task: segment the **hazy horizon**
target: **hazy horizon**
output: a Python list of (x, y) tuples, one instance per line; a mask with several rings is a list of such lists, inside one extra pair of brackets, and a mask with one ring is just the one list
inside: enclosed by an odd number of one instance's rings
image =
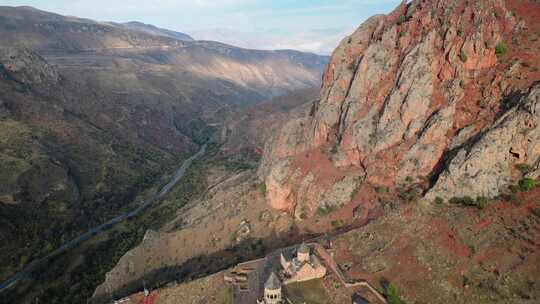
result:
[(140, 3), (134, 0), (117, 1), (113, 3), (103, 0), (88, 1), (46, 0), (6, 0), (1, 5), (16, 6), (31, 6), (41, 10), (100, 21), (122, 22), (137, 21), (189, 34), (199, 40), (212, 40), (252, 49), (291, 49), (329, 55), (343, 37), (351, 33), (368, 17), (380, 13), (387, 13), (400, 3), (400, 0), (348, 0), (342, 1), (312, 0), (302, 0), (293, 2), (282, 0), (271, 1), (251, 0), (196, 0), (192, 1), (178, 0), (153, 0)]

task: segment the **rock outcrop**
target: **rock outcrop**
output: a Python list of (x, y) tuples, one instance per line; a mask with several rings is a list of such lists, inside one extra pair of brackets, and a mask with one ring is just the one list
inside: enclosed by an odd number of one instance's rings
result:
[[(275, 208), (311, 215), (318, 208), (328, 203), (322, 198), (329, 189), (337, 189), (342, 180), (354, 178), (358, 183), (351, 200), (337, 204), (361, 204), (376, 189), (394, 189), (401, 184), (419, 183), (430, 199), (434, 194), (448, 198), (455, 195), (497, 195), (500, 188), (514, 182), (519, 177), (512, 174), (512, 165), (520, 162), (530, 164), (538, 159), (537, 114), (530, 102), (522, 101), (520, 106), (512, 108), (508, 103), (509, 97), (526, 93), (539, 78), (538, 39), (529, 38), (537, 34), (539, 26), (537, 17), (540, 7), (537, 2), (492, 0), (482, 1), (453, 0), (449, 1), (432, 0), (404, 2), (390, 14), (371, 17), (354, 33), (343, 40), (332, 56), (325, 73), (319, 101), (314, 103), (310, 115), (290, 122), (268, 142), (259, 172), (268, 190), (268, 203)], [(476, 171), (486, 177), (472, 180), (469, 171), (457, 167), (472, 166), (473, 160)], [(466, 152), (455, 152), (472, 143), (475, 161)], [(529, 125), (516, 126), (523, 118), (533, 122)], [(527, 100), (536, 99), (534, 89)], [(498, 152), (497, 156), (491, 154), (489, 146)], [(503, 166), (499, 160), (512, 160)], [(465, 183), (474, 184), (463, 188)]]
[(527, 168), (526, 175), (531, 178), (537, 178), (540, 171), (540, 85), (535, 85), (529, 94), (519, 99), (518, 104), (504, 114), (491, 126), (457, 150), (454, 157), (450, 160), (434, 186), (427, 194), (425, 198), (432, 199), (436, 197), (465, 196), (478, 196), (493, 197), (499, 194), (500, 190), (515, 182), (516, 176), (516, 163)]
[(0, 74), (13, 80), (21, 84), (41, 84), (45, 83), (52, 84), (56, 84), (59, 79), (59, 75), (56, 69), (50, 65), (40, 56), (34, 52), (28, 49), (20, 47), (8, 47), (6, 48), (0, 48)]

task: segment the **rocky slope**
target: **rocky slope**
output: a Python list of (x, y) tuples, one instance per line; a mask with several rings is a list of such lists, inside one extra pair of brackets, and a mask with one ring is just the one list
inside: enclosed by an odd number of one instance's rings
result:
[(332, 56), (326, 71), (319, 101), (314, 103), (310, 115), (289, 122), (267, 145), (260, 171), (268, 190), (268, 203), (275, 208), (292, 212), (298, 217), (312, 217), (318, 208), (355, 208), (361, 204), (368, 209), (376, 207), (373, 197), (383, 191), (399, 192), (400, 185), (415, 183), (428, 204), (436, 198), (447, 200), (455, 196), (494, 197), (524, 176), (515, 167), (527, 168), (528, 177), (538, 177), (540, 156), (538, 130), (538, 89), (535, 83), (540, 79), (538, 50), (540, 5), (533, 1), (510, 0), (468, 1), (432, 1), (405, 2), (390, 14), (372, 17), (350, 36), (344, 39)]

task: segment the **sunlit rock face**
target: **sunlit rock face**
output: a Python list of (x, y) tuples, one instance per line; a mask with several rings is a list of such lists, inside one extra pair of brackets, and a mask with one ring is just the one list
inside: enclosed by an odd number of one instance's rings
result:
[[(325, 72), (319, 101), (313, 103), (311, 113), (305, 117), (290, 122), (267, 143), (260, 174), (268, 190), (268, 203), (275, 208), (310, 215), (318, 208), (326, 204), (322, 198), (346, 180), (356, 180), (355, 188), (393, 187), (406, 181), (423, 183), (429, 199), (439, 196), (446, 198), (456, 195), (493, 196), (516, 179), (513, 169), (518, 162), (537, 167), (538, 155), (536, 129), (538, 113), (530, 103), (537, 98), (531, 86), (539, 79), (538, 58), (530, 44), (539, 44), (525, 37), (537, 27), (534, 15), (516, 1), (439, 1), (434, 0), (405, 2), (388, 15), (371, 17), (350, 36), (345, 38), (333, 54)], [(485, 172), (485, 177), (464, 188), (458, 185), (472, 183), (470, 176), (474, 172)], [(517, 107), (509, 101), (510, 96), (524, 96)], [(353, 192), (349, 200), (361, 199), (363, 193)], [(531, 121), (530, 126), (517, 126), (517, 120)], [(487, 141), (498, 153), (488, 153)], [(471, 148), (481, 154), (471, 156)], [(475, 169), (457, 169), (460, 165)]]

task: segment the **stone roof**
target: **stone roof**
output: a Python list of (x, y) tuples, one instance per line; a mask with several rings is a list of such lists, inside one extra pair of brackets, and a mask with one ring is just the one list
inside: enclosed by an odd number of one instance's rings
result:
[(264, 285), (265, 289), (274, 290), (280, 289), (281, 287), (281, 283), (279, 279), (275, 273), (273, 271), (270, 276)]
[(310, 252), (310, 250), (308, 246), (304, 243), (302, 243), (299, 247), (297, 251), (299, 252), (297, 253), (302, 253), (307, 254), (305, 253), (309, 254)]

